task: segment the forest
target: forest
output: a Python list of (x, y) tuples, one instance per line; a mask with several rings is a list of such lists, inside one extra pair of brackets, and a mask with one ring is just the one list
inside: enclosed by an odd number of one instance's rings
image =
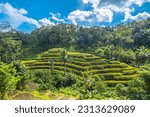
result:
[(69, 24), (60, 24), (53, 26), (44, 26), (36, 29), (30, 33), (20, 32), (11, 28), (9, 22), (4, 21), (0, 23), (0, 100), (27, 99), (33, 100), (36, 99), (42, 100), (69, 99), (96, 99), (101, 100), (106, 99), (129, 100), (150, 100), (150, 17), (147, 20), (135, 21), (125, 24), (120, 24), (116, 26), (98, 27), (99, 26), (92, 27), (88, 27)]

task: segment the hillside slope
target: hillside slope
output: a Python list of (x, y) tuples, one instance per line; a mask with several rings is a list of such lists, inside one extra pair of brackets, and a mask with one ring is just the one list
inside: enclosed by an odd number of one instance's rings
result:
[(117, 84), (119, 83), (126, 84), (128, 83), (128, 81), (138, 76), (137, 72), (137, 68), (135, 68), (124, 63), (120, 63), (119, 61), (111, 61), (94, 55), (90, 54), (75, 52), (67, 52), (67, 59), (69, 59), (65, 62), (65, 66), (63, 61), (61, 58), (61, 53), (63, 49), (61, 48), (53, 48), (37, 56), (34, 60), (30, 60), (24, 61), (22, 62), (31, 70), (51, 70), (52, 64), (55, 73), (64, 73), (64, 70), (66, 70), (66, 72), (71, 72), (76, 74), (78, 78), (82, 79), (82, 73), (84, 72), (88, 72), (95, 76), (102, 76), (105, 78), (105, 82), (109, 85), (107, 86), (113, 87)]

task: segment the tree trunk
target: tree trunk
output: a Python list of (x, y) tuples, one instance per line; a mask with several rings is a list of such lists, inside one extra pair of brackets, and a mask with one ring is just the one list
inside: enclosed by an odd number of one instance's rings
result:
[(66, 62), (64, 62), (64, 77), (66, 77)]
[(53, 66), (53, 60), (51, 60), (51, 75), (53, 78), (53, 73), (54, 67), (53, 69), (54, 64)]

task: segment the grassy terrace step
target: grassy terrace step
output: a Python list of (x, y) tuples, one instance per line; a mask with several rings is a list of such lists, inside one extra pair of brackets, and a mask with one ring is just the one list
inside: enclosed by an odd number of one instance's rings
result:
[(54, 66), (55, 71), (56, 70), (60, 70), (64, 71), (65, 68), (67, 72), (73, 72), (77, 74), (78, 75), (82, 75), (81, 71), (75, 70), (76, 69), (66, 68), (68, 67), (64, 68), (63, 66)]
[(30, 60), (26, 61), (22, 61), (21, 63), (26, 64), (31, 64), (37, 61), (35, 60)]
[(50, 66), (29, 66), (31, 67), (27, 67), (32, 70), (37, 70), (35, 69), (39, 70), (39, 69), (43, 70), (46, 69), (44, 70), (50, 69)]
[(137, 72), (137, 70), (136, 69), (133, 69), (129, 70), (125, 70), (122, 72), (124, 76), (125, 75), (130, 75), (138, 73)]
[(71, 60), (70, 62), (74, 64), (81, 65), (79, 66), (84, 66), (97, 65), (103, 65), (109, 63), (104, 60), (100, 60), (94, 61), (94, 60), (87, 62), (89, 61), (79, 61)]
[(137, 74), (133, 74), (135, 75), (128, 75), (116, 76), (116, 78), (121, 79), (128, 79), (129, 80), (134, 78), (138, 78), (140, 76)]
[(61, 55), (57, 54), (53, 53), (54, 54), (44, 54), (40, 56), (42, 57), (59, 57)]
[[(86, 69), (87, 68), (74, 64), (70, 63), (66, 63), (66, 67), (78, 70), (85, 71)], [(61, 66), (65, 65), (61, 62), (55, 62), (54, 65), (54, 66), (58, 65), (56, 66)]]
[(89, 71), (95, 74), (102, 73), (116, 73), (117, 71), (117, 73), (122, 71), (124, 69), (116, 68), (111, 69), (113, 68), (109, 69), (103, 69), (97, 70), (99, 69), (95, 70), (94, 70)]
[(46, 52), (54, 53), (52, 52), (56, 53), (55, 52), (57, 53), (61, 51), (63, 49), (61, 48), (51, 48), (53, 49), (50, 49)]
[(99, 70), (104, 69), (103, 65), (92, 65), (87, 67), (89, 71), (90, 70)]
[(108, 62), (104, 60), (99, 60), (95, 61), (90, 61), (89, 64), (92, 65), (98, 65), (107, 64)]
[(50, 66), (50, 62), (35, 62), (33, 63), (28, 63), (27, 66)]
[[(128, 75), (129, 73), (130, 72), (128, 71), (133, 72), (129, 74), (133, 74), (133, 73), (137, 71), (135, 70), (130, 70), (126, 71), (125, 69), (124, 72), (122, 68), (111, 68), (107, 69), (109, 68), (105, 68), (102, 66), (97, 66), (99, 65), (92, 66), (84, 67), (74, 64), (70, 63), (66, 63), (66, 67), (71, 68), (76, 70), (80, 70), (84, 71), (88, 69), (89, 70), (93, 70), (90, 72), (95, 73), (109, 73), (118, 72), (122, 72), (122, 70), (124, 75), (127, 71)], [(35, 63), (30, 63), (26, 65), (29, 66), (33, 66), (31, 67), (36, 66), (45, 66), (49, 67), (51, 65), (50, 62), (33, 62)], [(64, 65), (63, 62), (54, 62), (54, 64), (53, 62), (54, 66), (63, 66)]]
[[(50, 66), (30, 66), (32, 67), (27, 67), (32, 70), (38, 69), (42, 69), (40, 70), (46, 69), (44, 70), (49, 69), (50, 71)], [(66, 71), (69, 72), (73, 72), (78, 75), (82, 75), (81, 71), (75, 70), (76, 69), (67, 68), (66, 66)], [(54, 70), (59, 70), (64, 71), (65, 68), (62, 66), (54, 66)]]
[[(69, 60), (65, 65), (66, 67), (66, 71), (67, 73), (71, 72), (75, 74), (78, 78), (82, 79), (82, 72), (88, 70), (88, 72), (93, 74), (95, 77), (95, 75), (101, 77), (99, 76), (104, 76), (105, 80), (105, 81), (109, 86), (113, 86), (113, 88), (116, 84), (121, 83), (126, 85), (128, 81), (136, 77), (138, 77), (137, 72), (137, 68), (132, 67), (124, 63), (120, 63), (119, 61), (112, 61), (90, 54), (75, 52), (68, 52)], [(54, 70), (57, 74), (58, 73), (64, 74), (64, 65), (60, 57), (61, 57), (61, 53), (60, 53), (62, 49), (60, 48), (53, 48), (55, 49), (51, 49), (41, 54), (39, 54), (35, 60), (31, 60), (21, 62), (24, 63), (29, 69), (34, 70), (50, 70), (51, 66), (51, 60), (53, 60)]]
[(39, 58), (35, 60), (37, 60), (37, 62), (51, 62), (49, 61), (53, 60), (53, 62), (60, 62), (60, 59), (43, 59)]
[(49, 59), (47, 60), (56, 59), (60, 59), (60, 57), (42, 57), (38, 59)]
[(96, 73), (98, 74), (94, 74), (92, 75), (100, 76), (104, 76), (106, 78), (113, 78), (117, 76), (121, 76), (123, 74), (119, 73), (104, 73), (100, 74), (102, 73)]
[(120, 75), (120, 76), (106, 77), (105, 80), (113, 80), (118, 81), (116, 80), (126, 81), (131, 80), (137, 77), (137, 75), (129, 75), (123, 76), (125, 75)]
[(91, 57), (95, 57), (95, 56), (91, 54), (79, 53), (73, 52), (69, 52), (68, 55), (73, 57), (77, 57), (79, 58), (82, 57), (80, 58)]
[(100, 57), (88, 57), (84, 59), (88, 61), (93, 61), (101, 59)]
[(105, 69), (106, 68), (124, 68), (128, 67), (128, 65), (123, 63), (119, 63), (121, 64), (107, 64), (103, 65)]
[[(39, 66), (45, 66), (50, 67), (51, 65), (51, 63), (49, 62), (34, 62), (36, 63), (28, 64), (26, 65), (28, 66), (32, 66), (30, 67)], [(75, 64), (67, 63), (66, 62), (66, 67), (78, 70), (86, 70), (86, 68)], [(54, 62), (53, 65), (56, 66), (62, 66), (65, 64), (62, 62)]]

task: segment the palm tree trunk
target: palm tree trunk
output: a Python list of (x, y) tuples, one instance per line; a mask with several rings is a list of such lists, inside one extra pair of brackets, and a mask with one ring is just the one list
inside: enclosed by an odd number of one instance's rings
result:
[(66, 77), (66, 62), (64, 62), (64, 77)]

